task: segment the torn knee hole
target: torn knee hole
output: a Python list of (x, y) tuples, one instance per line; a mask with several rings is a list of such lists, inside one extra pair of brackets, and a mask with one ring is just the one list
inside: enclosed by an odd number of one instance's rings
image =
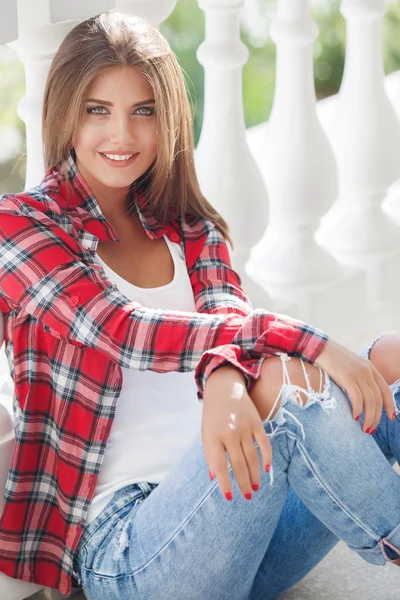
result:
[(381, 551), (386, 560), (392, 562), (397, 562), (397, 565), (400, 558), (400, 549), (397, 548), (389, 542), (388, 542), (386, 538), (382, 538), (379, 543), (380, 545)]
[[(312, 365), (307, 365), (311, 373), (307, 371), (304, 361), (297, 359), (288, 364), (291, 359), (287, 354), (283, 353), (278, 354), (281, 360), (283, 377), (283, 383), (267, 418), (267, 420), (274, 418), (279, 409), (283, 408), (289, 401), (305, 408), (316, 402), (320, 402), (324, 409), (329, 410), (336, 406), (336, 399), (331, 396), (330, 387), (330, 381), (328, 375), (319, 368)], [(304, 381), (305, 387), (298, 385)]]

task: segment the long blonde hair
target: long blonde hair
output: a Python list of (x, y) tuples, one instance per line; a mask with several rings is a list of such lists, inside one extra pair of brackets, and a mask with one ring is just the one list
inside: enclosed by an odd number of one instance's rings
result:
[(157, 28), (138, 17), (115, 12), (107, 12), (95, 16), (80, 23), (67, 34), (54, 57), (49, 72), (45, 88), (42, 118), (42, 132), (45, 169), (53, 168), (60, 162), (64, 162), (73, 145), (73, 141), (85, 115), (84, 106), (89, 90), (96, 75), (116, 66), (136, 66), (152, 86), (156, 104), (156, 125), (159, 139), (157, 157), (153, 164), (134, 184), (137, 192), (146, 194), (147, 203), (157, 220), (164, 224), (171, 218), (187, 214), (213, 221), (233, 247), (227, 223), (201, 193), (194, 166), (194, 144), (191, 108), (188, 100), (184, 78), (176, 58), (167, 41)]

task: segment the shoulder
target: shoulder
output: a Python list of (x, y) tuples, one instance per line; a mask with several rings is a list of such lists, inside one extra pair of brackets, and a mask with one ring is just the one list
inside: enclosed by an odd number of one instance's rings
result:
[(184, 219), (179, 220), (186, 253), (186, 260), (188, 268), (193, 267), (197, 260), (209, 245), (226, 246), (225, 238), (220, 230), (212, 220), (205, 218), (186, 214)]
[(222, 234), (216, 225), (212, 220), (205, 218), (186, 214), (184, 219), (181, 220), (181, 225), (182, 233), (188, 242), (201, 243), (205, 244), (210, 237), (223, 237)]
[(60, 208), (56, 201), (47, 194), (41, 185), (19, 193), (7, 193), (0, 196), (0, 214), (12, 214), (22, 216), (28, 216), (39, 218), (42, 214), (43, 217), (60, 212)]

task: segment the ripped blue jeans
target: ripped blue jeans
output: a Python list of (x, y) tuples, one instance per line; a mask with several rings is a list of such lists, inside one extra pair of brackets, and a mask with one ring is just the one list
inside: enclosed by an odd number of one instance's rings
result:
[(107, 506), (86, 529), (74, 558), (74, 576), (89, 600), (264, 600), (275, 597), (293, 585), (321, 560), (340, 538), (368, 562), (381, 566), (400, 557), (400, 478), (390, 465), (400, 457), (400, 379), (392, 388), (397, 415), (393, 423), (384, 414), (374, 436), (363, 433), (360, 423), (352, 418), (349, 399), (338, 386), (327, 378), (323, 390), (309, 390), (306, 404), (299, 403), (298, 390), (287, 379), (281, 391), (281, 406), (272, 420), (265, 419), (264, 426), (272, 444), (273, 468), (268, 474), (261, 469), (261, 486), (250, 501), (244, 499), (233, 476), (227, 454), (233, 489), (233, 500), (228, 502), (222, 495), (217, 481), (209, 479), (200, 433), (160, 484), (146, 482), (129, 485), (117, 491)]

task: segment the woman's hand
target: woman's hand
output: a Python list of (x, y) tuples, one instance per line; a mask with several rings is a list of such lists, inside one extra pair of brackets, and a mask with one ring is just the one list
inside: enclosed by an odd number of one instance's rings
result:
[(201, 432), (206, 461), (212, 474), (217, 477), (222, 494), (229, 500), (232, 499), (232, 487), (225, 453), (227, 450), (232, 469), (244, 498), (250, 499), (253, 490), (257, 490), (260, 484), (260, 475), (258, 454), (253, 442), (253, 437), (257, 442), (262, 456), (263, 468), (271, 466), (272, 456), (271, 446), (258, 411), (247, 392), (244, 377), (238, 370), (231, 366), (225, 366), (215, 370), (208, 379), (204, 388), (202, 421)]
[(351, 400), (353, 411), (353, 418), (358, 419), (361, 412), (364, 407), (364, 417), (363, 430), (367, 433), (373, 433), (380, 422), (383, 405), (390, 420), (393, 418), (394, 407), (393, 398), (389, 386), (374, 366), (370, 361), (357, 355), (334, 341), (329, 339), (321, 353), (314, 363), (327, 372), (331, 379), (347, 393)]

